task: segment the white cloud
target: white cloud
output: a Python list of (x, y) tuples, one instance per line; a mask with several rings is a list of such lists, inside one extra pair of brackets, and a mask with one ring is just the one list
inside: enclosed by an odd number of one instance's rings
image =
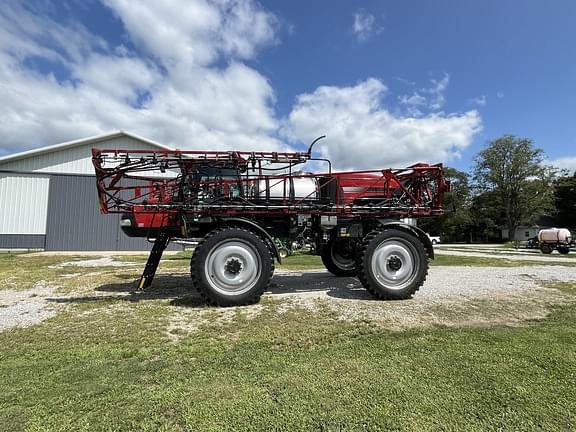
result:
[[(179, 0), (159, 2), (143, 2), (127, 0), (103, 0), (126, 26), (127, 36), (139, 53), (132, 52), (124, 45), (112, 47), (80, 25), (59, 23), (14, 1), (7, 0), (0, 5), (0, 117), (1, 150), (11, 152), (118, 129), (128, 130), (182, 148), (214, 148), (233, 147), (243, 149), (285, 148), (284, 144), (271, 137), (279, 126), (274, 111), (275, 96), (269, 81), (256, 70), (245, 65), (242, 60), (253, 58), (262, 47), (275, 42), (276, 18), (250, 0), (221, 0), (216, 2)], [(38, 72), (26, 64), (31, 58), (55, 63), (70, 75), (64, 78)]]
[[(444, 105), (446, 100), (445, 96), (450, 80), (449, 74), (445, 73), (441, 79), (431, 79), (429, 87), (422, 88), (418, 90), (413, 90), (411, 94), (401, 95), (398, 98), (398, 103), (406, 109), (406, 114), (411, 116), (418, 117), (424, 115), (424, 111), (439, 111)], [(415, 87), (415, 84), (405, 80), (401, 80), (406, 84), (410, 85), (410, 87)]]
[(568, 156), (546, 161), (546, 165), (551, 165), (562, 170), (567, 170), (570, 175), (573, 175), (576, 171), (576, 156)]
[(431, 79), (432, 86), (430, 88), (422, 90), (430, 95), (430, 109), (435, 110), (439, 110), (444, 106), (445, 102), (445, 97), (444, 95), (448, 87), (450, 80), (449, 74), (445, 73), (442, 79)]
[(360, 10), (354, 14), (354, 20), (352, 29), (357, 41), (363, 43), (368, 41), (372, 37), (381, 33), (385, 29), (377, 24), (375, 16), (362, 10)]
[(197, 0), (192, 1), (180, 0), (168, 0), (152, 2), (143, 2), (139, 0), (103, 0), (120, 18), (134, 41), (159, 59), (165, 67), (172, 69), (194, 65), (206, 66), (211, 64), (221, 56), (234, 58), (242, 60), (252, 58), (259, 48), (274, 42), (276, 19), (273, 15), (263, 10), (250, 0), (221, 0), (217, 1)]
[(480, 96), (470, 99), (469, 103), (473, 105), (481, 106), (485, 106), (487, 102), (486, 96), (484, 95), (480, 95)]
[[(181, 148), (278, 150), (290, 148), (277, 137), (284, 136), (293, 144), (299, 141), (306, 143), (325, 132), (329, 139), (318, 145), (318, 151), (334, 159), (337, 168), (376, 168), (405, 165), (417, 161), (448, 161), (458, 156), (482, 125), (477, 111), (458, 114), (430, 113), (431, 108), (442, 106), (449, 81), (448, 74), (400, 100), (400, 104), (427, 112), (416, 115), (395, 115), (381, 104), (387, 89), (382, 81), (371, 78), (351, 87), (322, 86), (311, 92), (300, 95), (288, 118), (280, 120), (275, 111), (274, 89), (268, 79), (244, 61), (255, 58), (263, 47), (275, 43), (278, 19), (251, 0), (167, 0), (163, 2), (144, 2), (132, 0), (103, 0), (125, 26), (125, 43), (114, 47), (79, 24), (60, 23), (13, 0), (4, 0), (0, 8), (0, 152), (13, 152), (121, 129)], [(54, 73), (43, 72), (29, 63), (38, 60), (50, 64)]]
[(475, 110), (460, 114), (431, 113), (423, 117), (405, 117), (395, 115), (383, 106), (382, 101), (387, 87), (379, 80), (372, 78), (351, 87), (337, 87), (321, 86), (311, 93), (300, 95), (286, 125), (285, 135), (310, 143), (318, 135), (326, 133), (327, 139), (318, 143), (317, 151), (331, 159), (339, 170), (350, 169), (393, 167), (400, 167), (420, 161), (429, 162), (447, 162), (459, 157), (460, 152), (468, 146), (477, 132), (481, 130), (481, 118)]

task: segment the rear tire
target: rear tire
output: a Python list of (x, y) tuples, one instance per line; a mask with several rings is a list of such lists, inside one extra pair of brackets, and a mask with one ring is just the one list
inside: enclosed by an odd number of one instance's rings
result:
[(424, 245), (416, 236), (407, 232), (395, 229), (388, 229), (380, 232), (376, 230), (366, 236), (358, 258), (358, 277), (366, 289), (378, 299), (397, 300), (411, 298), (424, 282), (428, 271), (428, 259)]
[(570, 248), (567, 246), (559, 246), (557, 249), (559, 253), (565, 255), (569, 253), (570, 252)]
[(274, 263), (269, 248), (262, 239), (250, 231), (239, 228), (221, 228), (211, 232), (197, 245), (191, 260), (191, 275), (194, 287), (209, 304), (221, 306), (231, 306), (244, 305), (258, 302), (262, 294), (268, 286), (274, 270)]
[(340, 277), (349, 277), (356, 276), (357, 272), (356, 265), (356, 261), (353, 250), (348, 241), (329, 240), (322, 250), (321, 258), (324, 265), (327, 270), (334, 275)]

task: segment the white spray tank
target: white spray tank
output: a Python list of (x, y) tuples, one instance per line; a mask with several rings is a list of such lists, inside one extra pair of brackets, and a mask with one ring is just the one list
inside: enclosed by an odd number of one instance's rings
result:
[(272, 200), (290, 199), (295, 200), (317, 200), (319, 196), (318, 189), (317, 179), (313, 177), (299, 177), (271, 176), (264, 180), (258, 181), (258, 198), (263, 199), (268, 198)]
[(551, 243), (570, 244), (572, 239), (571, 238), (571, 234), (569, 230), (565, 228), (549, 228), (540, 230), (538, 234), (538, 241), (541, 243)]

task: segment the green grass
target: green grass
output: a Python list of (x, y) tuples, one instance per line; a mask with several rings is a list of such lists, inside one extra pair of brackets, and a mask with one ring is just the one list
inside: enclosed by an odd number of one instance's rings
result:
[(543, 257), (541, 261), (517, 260), (508, 259), (496, 256), (492, 258), (463, 256), (456, 256), (435, 254), (435, 258), (431, 263), (432, 266), (464, 266), (487, 267), (511, 267), (534, 266), (540, 266), (544, 265), (549, 266), (566, 266), (573, 267), (575, 263), (565, 262), (560, 262), (547, 260)]
[[(295, 309), (279, 315), (276, 302), (264, 299), (262, 314), (250, 320), (241, 308), (232, 313), (234, 320), (206, 322), (196, 331), (168, 331), (168, 324), (176, 317), (189, 324), (200, 312), (216, 318), (222, 311), (184, 302), (178, 307), (163, 299), (124, 302), (116, 298), (72, 303), (70, 309), (39, 325), (0, 333), (0, 431), (87, 430), (167, 430), (288, 430), (292, 431), (439, 430), (572, 430), (576, 429), (576, 304), (558, 307), (548, 319), (513, 328), (434, 328), (396, 332), (386, 331), (366, 321), (343, 322), (321, 305), (318, 312)], [(30, 261), (37, 268), (25, 269), (22, 261), (13, 262), (10, 257), (0, 257), (1, 277), (10, 267), (14, 277), (44, 278), (42, 259)], [(88, 294), (92, 285), (116, 280), (119, 269), (105, 270), (100, 278), (90, 279), (93, 269), (81, 269), (87, 274), (65, 286), (84, 283)], [(286, 262), (312, 265), (311, 256), (291, 256)], [(576, 282), (552, 285), (569, 294), (576, 294)]]
[(307, 254), (295, 254), (283, 259), (282, 260), (282, 264), (277, 265), (277, 268), (285, 270), (315, 269), (324, 269), (324, 266), (319, 256)]
[(442, 328), (395, 333), (379, 330), (364, 323), (350, 324), (338, 322), (327, 312), (316, 314), (297, 310), (280, 316), (266, 312), (254, 321), (239, 319), (231, 325), (206, 326), (199, 332), (184, 336), (177, 344), (170, 343), (161, 324), (174, 312), (165, 304), (131, 305), (128, 312), (105, 313), (102, 306), (90, 315), (64, 314), (40, 326), (0, 333), (0, 384), (0, 430), (397, 430), (569, 430), (576, 427), (576, 324), (575, 307), (560, 308), (549, 320), (523, 328), (463, 329)]

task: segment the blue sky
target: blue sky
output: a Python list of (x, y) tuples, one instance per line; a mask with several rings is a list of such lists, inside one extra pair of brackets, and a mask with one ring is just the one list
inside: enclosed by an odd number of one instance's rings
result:
[(546, 3), (534, 0), (464, 2), (456, 0), (416, 1), (272, 1), (224, 0), (217, 2), (180, 0), (152, 1), (121, 0), (7, 1), (0, 3), (0, 134), (0, 155), (119, 129), (123, 129), (180, 148), (301, 148), (317, 135), (328, 134), (328, 139), (317, 149), (343, 169), (399, 166), (420, 160), (445, 163), (465, 170), (471, 167), (473, 157), (487, 141), (506, 133), (533, 138), (555, 165), (576, 170), (575, 98), (576, 90), (576, 1), (558, 0)]

